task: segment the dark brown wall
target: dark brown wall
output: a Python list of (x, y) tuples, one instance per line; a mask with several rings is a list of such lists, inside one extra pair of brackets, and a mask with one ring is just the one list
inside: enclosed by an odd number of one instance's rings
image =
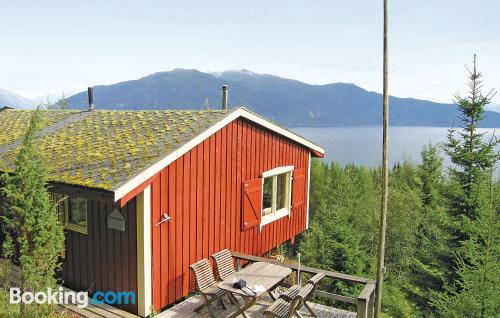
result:
[(62, 276), (65, 286), (75, 290), (110, 291), (134, 291), (136, 295), (136, 305), (114, 305), (130, 312), (137, 313), (137, 272), (136, 213), (136, 199), (129, 201), (120, 211), (125, 219), (126, 230), (123, 232), (107, 228), (107, 216), (115, 207), (111, 200), (104, 199), (88, 198), (88, 235), (66, 229), (66, 253), (63, 265)]
[[(64, 285), (74, 290), (83, 291), (132, 291), (136, 292), (136, 305), (114, 305), (130, 312), (137, 313), (137, 272), (136, 213), (136, 198), (129, 201), (120, 211), (125, 219), (126, 232), (114, 230), (107, 228), (107, 215), (115, 208), (110, 198), (104, 198), (94, 195), (87, 196), (81, 189), (76, 192), (57, 192), (66, 195), (76, 195), (87, 198), (88, 208), (88, 234), (84, 234), (65, 229), (66, 246), (65, 257), (63, 261), (62, 272), (58, 276), (62, 278)], [(0, 207), (3, 199), (0, 195)], [(0, 235), (0, 243), (2, 238)]]
[[(0, 227), (0, 255), (2, 255), (2, 248), (4, 240), (4, 236), (3, 231), (1, 226)], [(4, 200), (2, 195), (0, 192), (0, 216), (2, 216), (4, 212), (3, 211)], [(0, 183), (0, 187), (2, 186)], [(1, 220), (0, 223), (1, 224)]]

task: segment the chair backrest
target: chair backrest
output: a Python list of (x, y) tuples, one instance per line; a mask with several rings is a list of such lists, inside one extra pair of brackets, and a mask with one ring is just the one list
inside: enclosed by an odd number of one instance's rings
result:
[(304, 304), (307, 298), (311, 295), (314, 290), (314, 285), (309, 283), (301, 287), (301, 288), (290, 304), (290, 306), (287, 314), (286, 317), (293, 317), (294, 313), (301, 308)]
[(216, 283), (213, 273), (212, 267), (207, 259), (203, 259), (189, 266), (190, 269), (194, 272), (197, 285), (200, 292), (202, 292), (215, 285)]
[(322, 273), (318, 273), (308, 280), (308, 285), (312, 285), (312, 289), (306, 297), (306, 301), (309, 297), (313, 295), (319, 284), (320, 280), (324, 278), (326, 275)]
[(313, 277), (308, 280), (308, 283), (315, 285), (317, 285), (321, 279), (323, 279), (326, 275), (322, 273), (317, 273), (317, 274), (313, 276)]
[(224, 279), (235, 274), (236, 272), (233, 261), (232, 255), (230, 251), (226, 249), (223, 250), (210, 256), (214, 259), (220, 279)]

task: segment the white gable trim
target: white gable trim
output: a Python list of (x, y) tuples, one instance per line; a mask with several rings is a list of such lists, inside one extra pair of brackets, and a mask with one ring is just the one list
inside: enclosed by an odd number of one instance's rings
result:
[(138, 314), (143, 317), (147, 316), (151, 313), (152, 303), (152, 260), (151, 231), (151, 186), (149, 185), (137, 196), (137, 275), (138, 293), (137, 298), (138, 310)]
[(310, 228), (309, 227), (310, 206), (310, 188), (311, 182), (310, 178), (311, 174), (311, 162), (312, 158), (311, 153), (309, 153), (308, 160), (308, 175), (307, 182), (308, 180), (307, 187), (307, 194), (306, 217), (306, 229)]
[(113, 191), (116, 202), (117, 201), (147, 180), (152, 177), (193, 148), (239, 117), (245, 118), (274, 132), (301, 144), (306, 147), (323, 154), (325, 153), (324, 149), (296, 134), (279, 126), (244, 108), (238, 108), (230, 113), (220, 121), (210, 127), (202, 133), (189, 141), (185, 144), (140, 173)]

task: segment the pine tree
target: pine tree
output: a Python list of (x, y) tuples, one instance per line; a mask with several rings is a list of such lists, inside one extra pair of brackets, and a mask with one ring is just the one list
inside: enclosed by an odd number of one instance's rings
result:
[[(5, 200), (4, 205), (5, 214), (2, 218), (2, 229), (9, 244), (4, 245), (4, 250), (13, 255), (13, 261), (19, 265), (21, 275), (20, 286), (21, 290), (34, 292), (44, 290), (49, 287), (55, 287), (56, 281), (54, 275), (59, 263), (59, 257), (63, 248), (64, 234), (62, 226), (59, 221), (56, 204), (51, 201), (47, 188), (47, 176), (43, 161), (36, 148), (37, 135), (41, 119), (40, 112), (38, 109), (33, 116), (19, 152), (15, 161), (15, 168), (12, 174), (4, 173), (1, 177), (2, 188), (0, 189)], [(21, 303), (20, 312), (21, 317), (32, 315), (40, 310), (47, 310), (46, 306), (31, 305), (29, 308)]]
[(415, 302), (419, 305), (422, 312), (428, 314), (433, 311), (430, 305), (431, 299), (428, 291), (442, 291), (443, 283), (447, 278), (447, 274), (451, 269), (454, 260), (449, 256), (450, 240), (450, 220), (447, 210), (445, 192), (445, 180), (442, 167), (443, 160), (440, 156), (438, 147), (430, 144), (421, 151), (422, 162), (418, 167), (418, 174), (420, 181), (422, 208), (420, 212), (419, 224), (415, 233), (417, 248), (412, 258), (412, 267), (410, 291)]
[(433, 208), (437, 206), (441, 206), (443, 203), (443, 169), (442, 171), (443, 160), (439, 155), (439, 151), (438, 147), (430, 144), (421, 151), (422, 164), (419, 167), (419, 174), (422, 184), (422, 203), (427, 207)]
[(69, 105), (69, 101), (64, 92), (63, 92), (59, 101), (54, 105), (53, 109), (59, 109), (63, 110), (68, 109)]
[(460, 132), (453, 128), (449, 130), (448, 136), (448, 140), (444, 147), (446, 154), (450, 157), (451, 161), (455, 166), (450, 171), (453, 178), (456, 182), (459, 189), (453, 195), (455, 213), (473, 219), (477, 218), (477, 213), (479, 201), (479, 185), (484, 179), (485, 173), (491, 169), (499, 158), (499, 154), (494, 150), (499, 141), (494, 139), (489, 142), (483, 141), (484, 133), (478, 132), (478, 125), (484, 116), (485, 106), (489, 104), (494, 94), (493, 90), (485, 95), (482, 92), (483, 85), (481, 73), (476, 70), (476, 55), (474, 55), (474, 63), (472, 71), (468, 70), (469, 74), (469, 87), (470, 91), (468, 96), (464, 97), (457, 93), (455, 97), (463, 126)]
[(433, 303), (441, 317), (496, 317), (500, 311), (500, 269), (498, 265), (500, 261), (500, 222), (496, 219), (500, 209), (500, 188), (498, 182), (495, 188), (491, 179), (488, 189), (483, 195), (488, 197), (489, 202), (487, 212), (475, 221), (469, 223), (467, 227), (470, 231), (470, 236), (467, 240), (462, 242), (460, 249), (456, 252), (456, 278), (453, 283), (445, 285), (445, 291), (441, 293), (432, 293)]
[(494, 168), (500, 157), (499, 153), (494, 149), (498, 142), (494, 137), (489, 142), (483, 141), (484, 134), (478, 133), (477, 126), (483, 117), (484, 107), (490, 102), (493, 91), (483, 96), (481, 90), (482, 86), (481, 75), (476, 69), (476, 62), (474, 57), (474, 67), (470, 74), (470, 95), (464, 98), (457, 95), (457, 102), (464, 126), (457, 139), (454, 130), (450, 131), (445, 149), (456, 167), (450, 170), (452, 181), (455, 188), (452, 193), (451, 204), (454, 220), (455, 233), (458, 243), (455, 252), (455, 260), (456, 270), (453, 277), (453, 282), (445, 284), (444, 292), (434, 293), (433, 304), (441, 317), (493, 317), (500, 311), (500, 271), (498, 265), (500, 260), (499, 227), (496, 217), (500, 208), (497, 197), (498, 193), (494, 190), (492, 177)]

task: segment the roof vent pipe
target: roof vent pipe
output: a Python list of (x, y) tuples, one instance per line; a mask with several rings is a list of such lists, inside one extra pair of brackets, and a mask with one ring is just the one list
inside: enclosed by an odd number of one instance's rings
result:
[(222, 85), (222, 110), (227, 110), (228, 106), (228, 89), (227, 85)]
[(89, 111), (93, 111), (94, 110), (94, 106), (93, 91), (93, 87), (88, 87), (88, 109)]

